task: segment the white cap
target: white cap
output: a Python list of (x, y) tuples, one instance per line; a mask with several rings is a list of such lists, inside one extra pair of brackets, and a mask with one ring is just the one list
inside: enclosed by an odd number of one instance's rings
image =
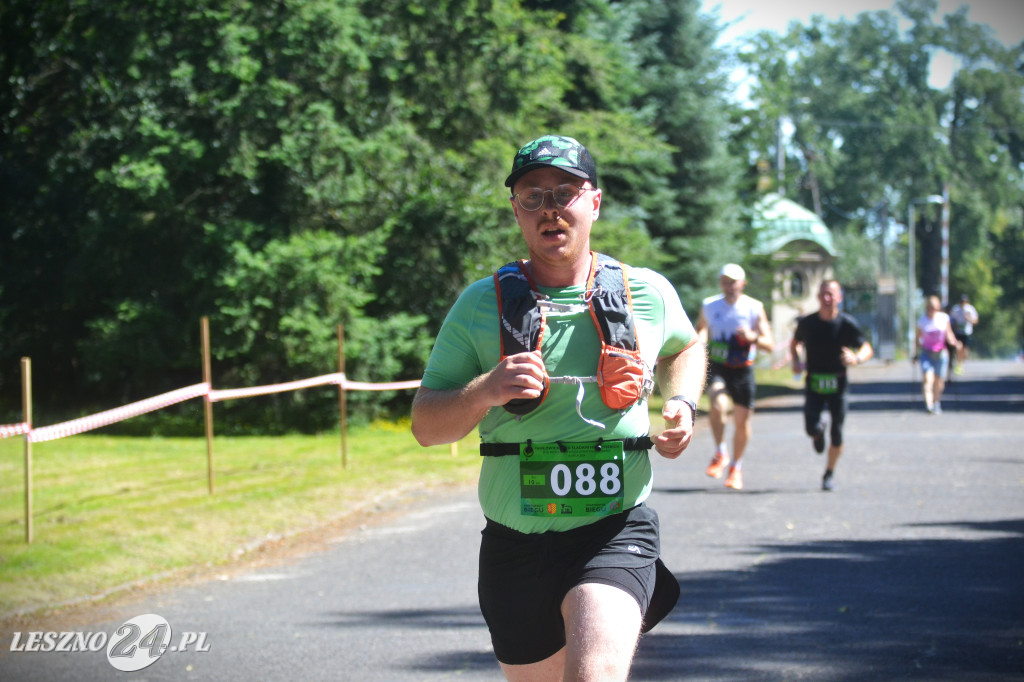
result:
[(742, 280), (745, 281), (745, 272), (740, 265), (734, 263), (730, 263), (723, 266), (720, 272), (720, 276), (724, 276), (730, 279), (738, 281)]

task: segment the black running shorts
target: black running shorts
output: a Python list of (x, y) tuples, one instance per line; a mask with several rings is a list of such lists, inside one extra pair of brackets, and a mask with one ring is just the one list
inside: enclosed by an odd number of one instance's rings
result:
[(843, 428), (848, 410), (849, 403), (845, 380), (840, 383), (841, 389), (836, 394), (822, 395), (805, 388), (805, 403), (803, 408), (806, 433), (812, 437), (820, 427), (823, 410), (827, 407), (831, 415), (830, 444), (839, 447), (843, 445)]
[(670, 611), (678, 596), (678, 583), (658, 559), (660, 549), (658, 514), (644, 504), (571, 531), (524, 534), (488, 520), (483, 530), (480, 550), (478, 592), (481, 610), (489, 628), (495, 655), (503, 664), (520, 665), (538, 662), (558, 652), (565, 644), (565, 627), (561, 613), (561, 603), (571, 588), (583, 583), (601, 583), (620, 588), (633, 596), (646, 616), (643, 630), (647, 631)]
[(724, 383), (726, 392), (732, 400), (733, 404), (753, 409), (755, 404), (756, 392), (755, 374), (752, 367), (733, 368), (717, 363), (709, 363), (707, 384), (709, 388), (717, 381)]

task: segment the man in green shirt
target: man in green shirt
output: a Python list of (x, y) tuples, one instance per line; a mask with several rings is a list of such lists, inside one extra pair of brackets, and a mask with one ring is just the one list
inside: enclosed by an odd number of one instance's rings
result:
[[(472, 283), (455, 302), (439, 333), (412, 408), (412, 431), (423, 446), (454, 442), (479, 427), (483, 458), (478, 493), (486, 521), (480, 552), (479, 600), (502, 670), (509, 680), (576, 679), (626, 680), (639, 636), (672, 609), (679, 585), (661, 562), (657, 514), (644, 504), (652, 488), (649, 447), (668, 458), (677, 458), (691, 442), (696, 400), (703, 390), (706, 361), (703, 349), (672, 285), (659, 273), (599, 258), (590, 248), (591, 229), (602, 207), (595, 162), (585, 147), (573, 138), (549, 135), (530, 142), (517, 152), (506, 184), (529, 257), (518, 265), (523, 277), (543, 300), (543, 349), (504, 354), (499, 326), (508, 322), (500, 308), (494, 277)], [(664, 402), (664, 430), (651, 436), (646, 394), (624, 409), (609, 408), (603, 395), (611, 373), (597, 366), (603, 342), (587, 302), (596, 294), (587, 287), (595, 268), (606, 266), (623, 269), (628, 286), (629, 315), (644, 366), (654, 368)], [(504, 408), (509, 402), (542, 398), (539, 407), (519, 414)]]

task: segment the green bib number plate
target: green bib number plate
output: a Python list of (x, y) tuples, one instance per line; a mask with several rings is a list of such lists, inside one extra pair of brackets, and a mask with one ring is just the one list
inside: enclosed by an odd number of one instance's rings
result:
[(521, 513), (526, 516), (603, 516), (622, 512), (624, 496), (624, 454), (622, 441), (603, 442), (597, 450), (597, 443), (545, 443), (520, 446)]
[(837, 393), (839, 385), (839, 378), (837, 374), (811, 374), (809, 377), (811, 391), (816, 394), (829, 395)]
[(712, 340), (707, 344), (709, 359), (719, 363), (724, 363), (727, 361), (729, 354), (729, 346), (727, 342)]

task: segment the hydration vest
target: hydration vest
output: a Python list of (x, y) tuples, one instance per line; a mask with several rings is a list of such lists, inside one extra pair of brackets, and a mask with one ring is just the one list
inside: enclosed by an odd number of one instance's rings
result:
[(588, 308), (601, 342), (596, 375), (591, 377), (545, 377), (541, 396), (533, 399), (514, 399), (503, 405), (506, 410), (518, 416), (526, 414), (540, 406), (546, 397), (551, 383), (571, 383), (579, 386), (576, 406), (579, 416), (587, 422), (604, 428), (603, 424), (583, 417), (580, 409), (585, 383), (597, 382), (603, 403), (613, 410), (625, 410), (647, 398), (653, 387), (653, 373), (645, 364), (640, 353), (633, 314), (631, 294), (623, 264), (608, 256), (591, 251), (591, 266), (582, 303), (576, 305), (556, 303), (540, 292), (527, 273), (524, 261), (511, 262), (499, 269), (494, 276), (499, 308), (502, 359), (514, 354), (541, 349), (547, 311), (569, 312), (579, 307)]

